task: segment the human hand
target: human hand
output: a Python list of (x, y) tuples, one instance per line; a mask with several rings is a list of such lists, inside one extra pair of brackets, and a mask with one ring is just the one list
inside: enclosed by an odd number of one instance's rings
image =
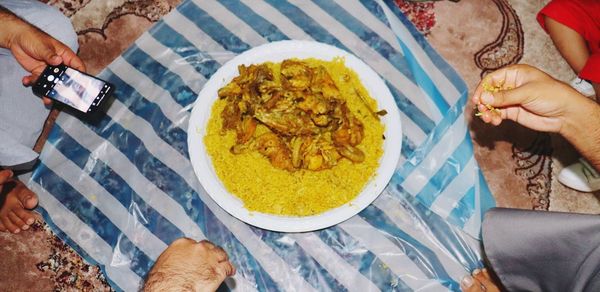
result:
[(228, 256), (224, 250), (208, 241), (204, 240), (199, 242), (186, 238), (180, 238), (173, 242), (159, 257), (149, 274), (143, 290), (147, 292), (152, 291), (181, 291), (185, 287), (190, 287), (195, 291), (215, 291), (226, 278), (234, 275), (236, 271), (235, 267), (229, 262)]
[[(555, 79), (534, 67), (526, 65), (513, 65), (493, 72), (486, 76), (476, 89), (470, 101), (477, 107), (481, 114), (480, 118), (485, 122), (498, 125), (505, 119), (509, 119), (531, 129), (548, 132), (561, 132), (566, 119), (578, 114), (578, 109), (589, 104), (589, 100), (567, 85)], [(484, 90), (488, 86), (500, 89), (496, 92), (491, 92)], [(485, 105), (489, 105), (497, 109), (490, 109)]]
[[(42, 31), (28, 23), (21, 20), (16, 20), (8, 23), (12, 26), (8, 31), (10, 32), (6, 38), (6, 47), (10, 50), (17, 61), (30, 75), (25, 76), (22, 80), (23, 84), (27, 86), (32, 85), (43, 71), (47, 65), (58, 65), (62, 63), (83, 72), (87, 69), (81, 59), (69, 47)], [(44, 103), (49, 105), (50, 99), (44, 98)]]
[(460, 285), (463, 292), (501, 292), (497, 285), (493, 282), (491, 277), (487, 269), (477, 269), (473, 271), (472, 275), (466, 276), (461, 281)]

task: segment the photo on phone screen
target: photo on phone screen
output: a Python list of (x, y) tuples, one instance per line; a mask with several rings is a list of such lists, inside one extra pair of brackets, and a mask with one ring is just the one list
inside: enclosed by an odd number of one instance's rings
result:
[(114, 87), (110, 83), (78, 71), (72, 68), (62, 65), (57, 66), (48, 66), (44, 71), (34, 86), (33, 91), (40, 96), (46, 96), (83, 112), (89, 112), (98, 107), (105, 97), (111, 93)]

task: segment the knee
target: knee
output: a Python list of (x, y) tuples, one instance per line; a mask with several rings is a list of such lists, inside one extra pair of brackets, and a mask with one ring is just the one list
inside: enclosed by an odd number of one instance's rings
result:
[(70, 20), (56, 8), (38, 1), (23, 1), (25, 4), (18, 7), (14, 7), (14, 11), (9, 5), (8, 9), (13, 10), (14, 13), (66, 45), (76, 52), (78, 48), (78, 44), (77, 35)]

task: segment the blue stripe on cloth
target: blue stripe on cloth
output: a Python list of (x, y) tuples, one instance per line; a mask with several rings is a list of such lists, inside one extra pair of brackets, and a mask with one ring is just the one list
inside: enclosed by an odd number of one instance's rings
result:
[(74, 241), (55, 224), (50, 215), (45, 209), (39, 206), (34, 210), (41, 214), (44, 219), (44, 222), (49, 226), (53, 233), (67, 245), (71, 248), (79, 255), (89, 264), (93, 266), (98, 266), (102, 271), (105, 279), (113, 290), (118, 291), (122, 291), (124, 290), (107, 276), (106, 269), (105, 265), (99, 263)]
[(431, 206), (437, 197), (452, 181), (459, 174), (463, 171), (466, 165), (473, 156), (472, 149), (472, 144), (470, 135), (468, 131), (462, 135), (464, 135), (461, 143), (448, 158), (435, 174), (430, 178), (428, 182), (418, 194), (416, 194), (416, 198), (427, 207), (431, 207)]
[[(56, 174), (41, 161), (36, 167), (36, 171), (32, 179), (42, 186), (67, 208), (73, 212), (78, 218), (92, 229), (105, 241), (114, 249), (120, 249), (118, 250), (132, 261), (129, 263), (130, 269), (143, 279), (154, 263), (146, 254), (138, 249), (111, 221), (106, 215), (96, 208), (80, 193)], [(38, 175), (43, 172), (43, 179)]]
[(245, 22), (257, 32), (264, 38), (270, 42), (284, 40), (290, 39), (274, 25), (266, 20), (261, 16), (257, 14), (251, 9), (243, 3), (236, 0), (219, 0), (219, 2), (238, 17)]
[(416, 82), (421, 89), (425, 91), (432, 100), (438, 109), (442, 114), (446, 113), (450, 107), (448, 103), (441, 94), (436, 86), (427, 74), (420, 65), (408, 47), (398, 38), (398, 42), (403, 50), (405, 58), (414, 75)]
[[(359, 272), (371, 281), (382, 291), (388, 291), (391, 289), (401, 291), (412, 291), (412, 289), (397, 276), (392, 273), (380, 259), (343, 230), (337, 226), (334, 226), (323, 230), (314, 232), (324, 243), (352, 266), (358, 269)], [(357, 252), (359, 250), (362, 252)]]
[(317, 290), (322, 290), (325, 288), (332, 291), (349, 291), (340, 283), (317, 261), (311, 256), (306, 253), (297, 243), (290, 239), (285, 233), (273, 232), (267, 231), (259, 228), (251, 227), (252, 231), (266, 243), (291, 267), (298, 272), (300, 276), (304, 278), (307, 282)]
[(409, 31), (416, 41), (425, 52), (432, 62), (456, 88), (460, 92), (467, 93), (467, 86), (459, 75), (433, 48), (427, 41), (423, 35), (415, 28), (412, 22), (408, 19), (406, 17), (395, 4), (395, 0), (383, 0), (388, 7)]
[(464, 118), (463, 113), (466, 100), (466, 94), (461, 97), (449, 111), (444, 115), (442, 119), (428, 136), (425, 142), (418, 146), (412, 154), (402, 166), (399, 170), (394, 173), (392, 180), (397, 183), (401, 183), (414, 170), (431, 151), (435, 145), (437, 145), (442, 138), (452, 126), (460, 118)]
[(406, 135), (403, 135), (402, 140), (402, 144), (401, 155), (406, 158), (410, 156), (414, 151), (416, 147), (414, 143), (415, 142), (410, 141)]
[(455, 208), (451, 212), (447, 219), (451, 223), (462, 228), (469, 219), (474, 214), (475, 208), (475, 198), (476, 200), (475, 191), (475, 187), (473, 186), (467, 190), (467, 191), (457, 203)]
[(196, 100), (198, 93), (194, 91), (185, 84), (181, 77), (173, 73), (142, 50), (134, 43), (130, 48), (127, 53), (122, 55), (125, 60), (140, 72), (145, 75), (150, 77), (153, 82), (167, 91), (175, 101), (183, 107), (185, 107), (191, 104)]
[(161, 21), (149, 30), (149, 34), (153, 36), (159, 43), (171, 49), (176, 53), (199, 73), (208, 79), (222, 66), (205, 52), (201, 51), (190, 42), (177, 31), (172, 28), (167, 24)]
[[(246, 275), (260, 275), (261, 281), (255, 282), (259, 289), (269, 287), (277, 287), (276, 283), (270, 278), (250, 253), (235, 237), (214, 215), (204, 204), (197, 193), (191, 188), (181, 176), (151, 154), (140, 139), (113, 120), (108, 116), (104, 116), (95, 126), (90, 129), (109, 142), (127, 157), (132, 164), (138, 169), (143, 176), (176, 201), (183, 207), (187, 215), (195, 221), (209, 240), (216, 242), (219, 238), (213, 238), (209, 235), (223, 236), (217, 232), (207, 232), (211, 228), (217, 228), (222, 233), (226, 233), (228, 240), (223, 243), (229, 242), (235, 246), (239, 245), (235, 251), (239, 253), (239, 262), (235, 263), (241, 267), (240, 272)], [(182, 137), (183, 141), (187, 141), (187, 137)], [(246, 265), (240, 265), (245, 261)]]
[(377, 52), (391, 64), (408, 79), (414, 82), (414, 78), (406, 59), (384, 39), (380, 37), (378, 33), (373, 31), (333, 1), (327, 0), (314, 0), (315, 3), (328, 14), (336, 19), (341, 24), (351, 31), (363, 41), (371, 48)]
[(258, 291), (277, 291), (281, 290), (270, 276), (261, 266), (257, 261), (229, 230), (223, 224), (212, 224), (220, 221), (205, 205), (203, 207), (206, 225), (203, 228), (205, 235), (214, 243), (224, 248), (228, 255), (231, 261), (237, 269), (237, 273), (240, 274), (254, 284)]
[(419, 109), (413, 104), (411, 100), (406, 97), (403, 93), (398, 90), (386, 79), (385, 82), (393, 96), (396, 103), (400, 110), (414, 122), (426, 135), (430, 134), (435, 127), (436, 126), (435, 122), (428, 117)]
[(466, 270), (470, 271), (476, 268), (481, 268), (481, 264), (476, 253), (471, 248), (469, 244), (464, 241), (461, 234), (458, 234), (459, 231), (443, 218), (430, 210), (413, 197), (400, 186), (396, 185), (390, 189), (392, 194), (402, 198), (411, 204), (411, 211), (415, 212), (420, 221), (425, 223), (438, 242), (445, 247), (446, 251), (452, 255)]
[(245, 51), (251, 48), (251, 46), (244, 42), (220, 23), (191, 1), (183, 3), (177, 7), (177, 11), (196, 24), (198, 28), (205, 32), (224, 47), (226, 50), (238, 53)]
[(102, 76), (106, 80), (115, 85), (116, 89), (114, 95), (117, 99), (125, 105), (129, 110), (149, 123), (159, 137), (178, 152), (188, 158), (187, 133), (178, 126), (173, 124), (164, 114), (161, 108), (155, 103), (147, 100), (128, 84), (121, 79), (107, 68)]
[(272, 0), (266, 0), (268, 3), (284, 15), (291, 21), (311, 36), (314, 40), (335, 46), (350, 52), (350, 50), (346, 47), (336, 38), (309, 16), (296, 6), (286, 1)]
[[(139, 220), (136, 222), (144, 226), (165, 243), (169, 243), (180, 237), (184, 236), (183, 232), (146, 203), (128, 184), (125, 180), (102, 161), (91, 157), (90, 151), (85, 148), (63, 131), (59, 124), (55, 124), (49, 136), (47, 141), (55, 146), (56, 149), (78, 166), (100, 185), (120, 202), (125, 209), (134, 214), (129, 214)], [(89, 162), (93, 162), (93, 166), (90, 170)]]
[(388, 218), (383, 212), (373, 205), (370, 205), (359, 213), (360, 217), (374, 227), (380, 230), (393, 243), (406, 253), (407, 257), (426, 275), (431, 279), (437, 280), (442, 285), (454, 291), (460, 291), (459, 284), (450, 277), (442, 264), (433, 251), (426, 246), (403, 231)]
[(377, 18), (388, 27), (390, 27), (390, 25), (385, 13), (377, 2), (373, 0), (360, 0), (361, 4), (368, 10)]

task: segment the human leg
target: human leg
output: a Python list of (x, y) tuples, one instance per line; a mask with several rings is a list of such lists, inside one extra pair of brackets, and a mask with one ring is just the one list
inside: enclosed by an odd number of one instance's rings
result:
[[(16, 61), (9, 50), (0, 48), (0, 169), (7, 168), (25, 170), (38, 155), (32, 149), (42, 130), (49, 111), (43, 104), (41, 100), (32, 93), (31, 89), (22, 85), (22, 78), (28, 74)], [(69, 20), (56, 9), (40, 2), (28, 0), (0, 0), (0, 4), (17, 15), (77, 51), (77, 37)], [(24, 184), (13, 178), (4, 189), (0, 198), (0, 231), (8, 230), (15, 233), (27, 228), (32, 223), (33, 215), (29, 210), (37, 206), (37, 197)]]
[(547, 16), (544, 16), (546, 28), (549, 35), (559, 52), (577, 75), (584, 67), (590, 55), (587, 43), (583, 36), (573, 29)]
[(596, 66), (590, 66), (589, 62), (593, 55), (600, 53), (600, 2), (587, 0), (552, 0), (537, 14), (537, 20), (550, 36), (558, 51), (578, 76), (579, 77), (571, 81), (570, 85), (586, 96), (593, 96), (599, 94), (597, 88), (600, 81), (600, 67)]

